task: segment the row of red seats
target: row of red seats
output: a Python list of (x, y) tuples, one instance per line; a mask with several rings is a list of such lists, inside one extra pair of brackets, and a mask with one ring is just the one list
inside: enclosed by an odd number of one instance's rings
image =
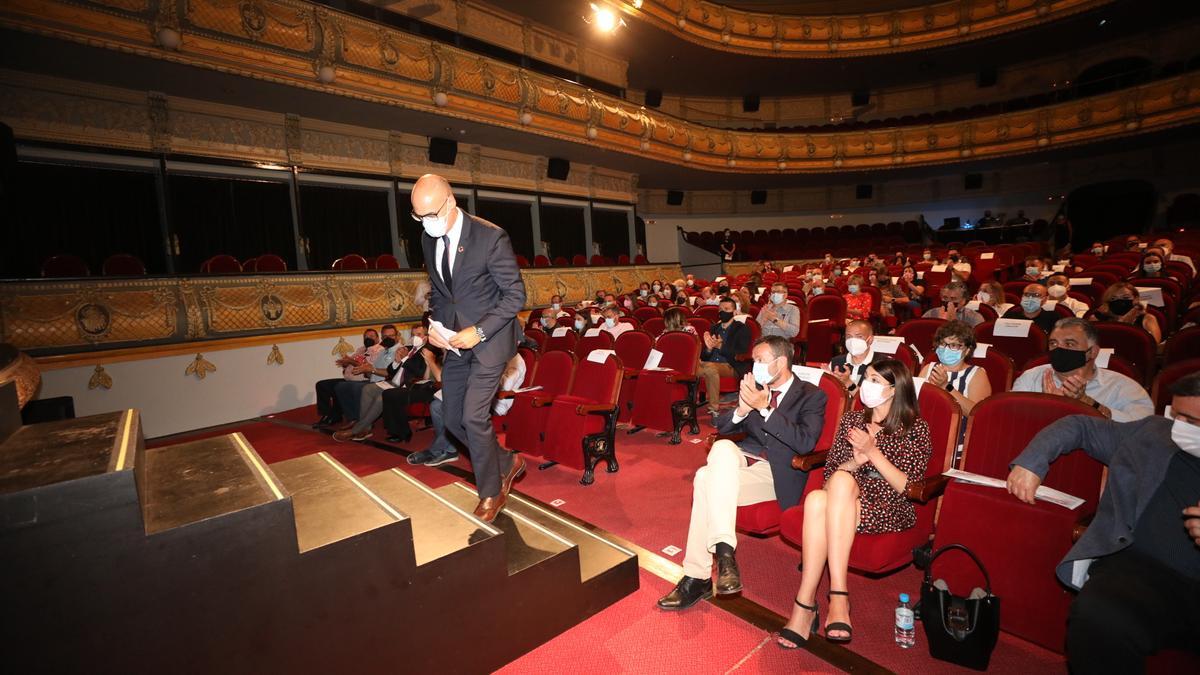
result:
[(618, 255), (615, 259), (609, 256), (593, 255), (590, 259), (581, 254), (574, 255), (570, 260), (563, 256), (557, 256), (552, 260), (546, 256), (539, 254), (534, 257), (532, 265), (526, 257), (518, 254), (516, 258), (519, 268), (562, 267), (605, 266), (646, 265), (650, 263), (643, 254), (638, 254), (631, 260), (629, 256), (625, 254)]
[[(43, 278), (63, 278), (91, 276), (91, 271), (87, 263), (81, 257), (71, 254), (59, 254), (47, 258), (42, 264), (40, 272)], [(144, 263), (136, 256), (130, 254), (120, 253), (109, 256), (104, 260), (101, 266), (101, 276), (138, 276), (147, 274)]]

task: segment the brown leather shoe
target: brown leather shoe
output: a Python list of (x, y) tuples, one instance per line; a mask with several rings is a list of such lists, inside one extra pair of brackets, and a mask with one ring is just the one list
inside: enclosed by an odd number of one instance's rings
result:
[(506, 495), (502, 493), (498, 496), (481, 499), (474, 511), (475, 516), (488, 523), (492, 523), (506, 504)]
[(526, 463), (519, 453), (514, 453), (513, 462), (507, 474), (502, 477), (501, 494), (505, 496), (510, 492), (513, 484), (520, 476), (524, 474), (526, 467)]
[(358, 420), (353, 420), (348, 422), (347, 422), (338, 427), (339, 430), (348, 430), (355, 426)]
[(344, 429), (335, 432), (332, 436), (335, 441), (342, 442), (348, 441), (352, 439), (354, 435), (352, 429)]

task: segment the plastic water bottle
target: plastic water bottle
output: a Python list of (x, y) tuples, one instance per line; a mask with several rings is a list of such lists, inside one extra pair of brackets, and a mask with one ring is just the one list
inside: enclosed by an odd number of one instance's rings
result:
[(902, 592), (899, 596), (899, 605), (895, 611), (895, 641), (898, 646), (906, 649), (915, 646), (914, 611), (909, 606), (909, 595)]

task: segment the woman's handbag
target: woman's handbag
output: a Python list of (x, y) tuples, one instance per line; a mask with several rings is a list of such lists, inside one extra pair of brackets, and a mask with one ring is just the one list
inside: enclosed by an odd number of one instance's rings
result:
[[(921, 591), (921, 617), (931, 657), (980, 671), (986, 670), (993, 650), (996, 644), (1000, 627), (1000, 599), (991, 592), (990, 579), (986, 570), (974, 553), (961, 544), (952, 544), (934, 551), (926, 566)], [(932, 567), (937, 558), (951, 549), (959, 549), (971, 557), (984, 575), (986, 589), (975, 588), (968, 597), (954, 595), (942, 579), (932, 580)]]

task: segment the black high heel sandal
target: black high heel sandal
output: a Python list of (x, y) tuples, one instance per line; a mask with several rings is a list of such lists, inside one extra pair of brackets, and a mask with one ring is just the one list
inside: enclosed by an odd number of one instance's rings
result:
[[(815, 603), (811, 606), (803, 604), (796, 600), (795, 604), (804, 609), (814, 612), (809, 638), (802, 637), (795, 632), (787, 628), (781, 629), (777, 635), (776, 643), (780, 648), (789, 650), (798, 648), (804, 645), (813, 635), (817, 634), (819, 626), (819, 604)], [(789, 647), (779, 642), (779, 637), (791, 642), (796, 646)]]
[[(847, 643), (851, 641), (853, 628), (849, 624), (842, 622), (836, 622), (824, 626), (826, 641), (840, 643)], [(849, 597), (849, 591), (837, 591), (829, 590), (829, 596), (837, 595)], [(846, 633), (846, 637), (830, 637), (829, 630), (841, 631)]]

